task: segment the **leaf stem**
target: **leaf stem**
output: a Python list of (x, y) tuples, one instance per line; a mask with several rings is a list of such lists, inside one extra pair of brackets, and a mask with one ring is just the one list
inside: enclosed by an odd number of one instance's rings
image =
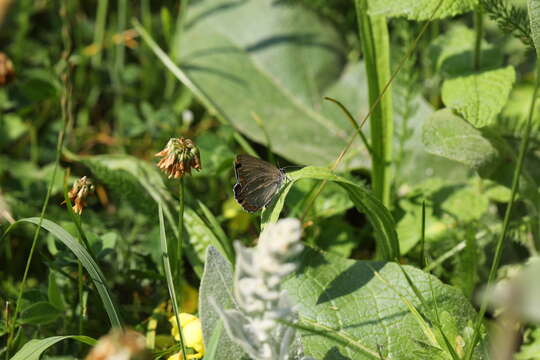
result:
[[(183, 269), (183, 255), (184, 233), (184, 220), (185, 198), (184, 179), (180, 177), (179, 182), (179, 207), (178, 230), (178, 261), (177, 266), (178, 264), (177, 274), (180, 280), (179, 283), (182, 283)], [(179, 285), (179, 290), (181, 287)]]

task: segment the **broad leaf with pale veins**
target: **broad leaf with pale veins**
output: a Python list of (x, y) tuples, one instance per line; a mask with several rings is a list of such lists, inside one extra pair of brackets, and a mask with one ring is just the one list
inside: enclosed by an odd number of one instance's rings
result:
[[(445, 314), (442, 329), (457, 352), (462, 351), (463, 341), (467, 344), (475, 311), (459, 290), (443, 284), (437, 278), (407, 265), (405, 270), (425, 299), (430, 309), (423, 308), (397, 264), (389, 262), (356, 261), (307, 249), (301, 257), (301, 267), (296, 274), (285, 283), (285, 287), (298, 306), (301, 324), (319, 333), (303, 330), (302, 338), (306, 355), (319, 359), (379, 359), (378, 350), (387, 359), (446, 359), (448, 351), (434, 328), (422, 327), (419, 318), (413, 315), (408, 304), (413, 306), (428, 319), (436, 304), (440, 314)], [(479, 344), (474, 359), (485, 359)], [(429, 352), (424, 348), (424, 344), (428, 344)]]
[[(369, 15), (383, 15), (391, 17), (403, 16), (410, 20), (415, 20), (420, 21), (432, 19), (441, 19), (458, 15), (473, 10), (478, 3), (478, 0), (369, 0)], [(440, 2), (442, 2), (439, 8), (438, 7)]]
[(508, 67), (460, 76), (445, 80), (442, 89), (442, 100), (446, 106), (457, 111), (460, 115), (474, 126), (478, 128), (493, 124), (506, 103), (515, 80), (515, 69), (511, 66)]

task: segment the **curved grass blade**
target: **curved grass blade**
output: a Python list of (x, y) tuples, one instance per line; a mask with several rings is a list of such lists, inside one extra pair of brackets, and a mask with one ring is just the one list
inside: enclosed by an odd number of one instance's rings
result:
[(26, 343), (10, 360), (39, 360), (42, 353), (52, 346), (61, 341), (68, 339), (73, 339), (86, 344), (92, 346), (96, 344), (96, 340), (90, 337), (86, 336), (72, 335), (66, 336), (56, 336), (38, 340), (34, 339)]
[[(87, 271), (95, 285), (100, 296), (111, 323), (111, 327), (122, 328), (123, 326), (119, 312), (112, 299), (108, 288), (106, 284), (105, 277), (101, 270), (87, 250), (80, 244), (78, 240), (74, 238), (65, 230), (57, 224), (47, 219), (42, 219), (41, 227), (49, 232), (72, 251)], [(9, 227), (4, 234), (4, 236), (16, 225), (23, 222), (31, 223), (39, 226), (40, 222), (40, 217), (20, 219)]]
[(399, 256), (399, 243), (395, 229), (395, 223), (391, 214), (375, 196), (363, 186), (341, 177), (337, 176), (328, 168), (316, 167), (309, 166), (287, 174), (288, 178), (291, 180), (280, 192), (277, 199), (267, 208), (262, 212), (262, 227), (277, 221), (284, 205), (285, 198), (294, 182), (303, 179), (310, 179), (328, 181), (332, 181), (343, 187), (348, 193), (356, 208), (367, 216), (375, 231), (375, 236), (377, 244), (377, 250), (380, 257), (385, 260), (396, 260)]

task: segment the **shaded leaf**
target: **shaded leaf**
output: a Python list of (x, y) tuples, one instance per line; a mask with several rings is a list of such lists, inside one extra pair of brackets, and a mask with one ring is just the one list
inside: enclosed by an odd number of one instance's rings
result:
[(58, 319), (63, 312), (48, 302), (34, 302), (22, 311), (19, 319), (18, 319), (21, 324), (28, 324), (41, 325), (50, 323)]
[[(350, 134), (350, 125), (338, 120), (320, 112), (325, 93), (338, 78), (344, 67), (345, 53), (342, 38), (332, 26), (299, 6), (287, 6), (271, 0), (249, 1), (208, 0), (195, 3), (189, 10), (188, 31), (183, 35), (180, 61), (185, 76), (204, 98), (203, 102), (214, 111), (225, 121), (254, 141), (266, 144), (268, 133), (273, 151), (286, 158), (301, 164), (312, 164), (325, 165), (333, 161), (345, 145)], [(255, 121), (254, 114), (262, 120), (262, 124)]]
[(494, 146), (483, 136), (481, 132), (448, 109), (444, 109), (436, 112), (426, 120), (423, 130), (423, 141), (427, 151), (434, 154), (463, 163), (474, 169), (478, 169), (487, 164), (496, 158), (498, 153)]
[[(458, 76), (469, 73), (474, 70), (474, 47), (476, 33), (472, 30), (462, 25), (458, 25), (452, 27), (445, 33), (436, 39), (430, 46), (430, 54), (436, 70), (441, 72), (446, 77)], [(481, 52), (481, 70), (500, 67), (502, 61), (502, 57), (500, 51), (484, 41), (482, 41)]]
[(48, 300), (56, 309), (60, 310), (64, 310), (65, 306), (65, 301), (62, 293), (59, 288), (53, 271), (52, 270), (49, 272), (48, 287)]

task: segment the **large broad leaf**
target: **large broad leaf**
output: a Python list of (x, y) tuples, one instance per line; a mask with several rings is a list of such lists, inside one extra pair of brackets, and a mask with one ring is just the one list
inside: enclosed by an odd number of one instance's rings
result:
[[(201, 317), (203, 336), (205, 340), (205, 345), (208, 346), (208, 342), (221, 321), (219, 314), (216, 310), (214, 303), (224, 309), (229, 309), (235, 307), (233, 295), (233, 275), (232, 266), (219, 252), (215, 247), (209, 246), (207, 251), (204, 272), (201, 282), (199, 297), (199, 313)], [(239, 345), (238, 345), (231, 340), (225, 331), (223, 331), (218, 342), (219, 356), (220, 359), (247, 359), (247, 357)]]
[(31, 340), (24, 345), (10, 360), (39, 360), (43, 352), (55, 344), (61, 341), (68, 339), (73, 339), (78, 341), (92, 346), (95, 345), (96, 341), (95, 339), (85, 336), (70, 335), (68, 336), (56, 336), (38, 340), (36, 339)]
[(344, 115), (338, 114), (339, 120), (321, 112), (323, 97), (332, 84), (337, 81), (344, 67), (345, 53), (342, 38), (333, 27), (313, 14), (298, 6), (288, 6), (272, 0), (247, 1), (227, 0), (205, 0), (197, 2), (190, 8), (186, 31), (179, 47), (180, 66), (189, 80), (210, 107), (223, 119), (254, 141), (266, 143), (268, 133), (273, 151), (297, 163), (325, 165), (334, 160), (346, 144), (352, 129), (351, 125), (342, 121)]
[(446, 106), (455, 110), (474, 126), (478, 128), (484, 126), (493, 124), (507, 101), (515, 79), (515, 69), (511, 66), (504, 68), (461, 76), (445, 80), (442, 89), (442, 99)]
[[(473, 10), (478, 3), (478, 0), (369, 0), (369, 15), (384, 15), (393, 17), (398, 16), (404, 16), (411, 20), (415, 20), (419, 21), (431, 19), (440, 19), (455, 16)], [(441, 4), (437, 10), (440, 2)]]
[[(422, 295), (429, 309), (424, 308), (397, 264), (391, 263), (351, 260), (307, 249), (301, 258), (302, 264), (296, 275), (285, 282), (285, 287), (298, 306), (301, 324), (311, 330), (302, 332), (305, 353), (318, 359), (379, 359), (379, 350), (385, 359), (449, 359), (448, 350), (437, 330), (427, 324), (433, 320), (434, 310), (438, 310), (441, 320), (441, 329), (456, 352), (460, 353), (468, 343), (475, 312), (468, 301), (459, 290), (443, 284), (436, 278), (415, 268), (404, 266), (405, 270)], [(480, 343), (475, 354), (474, 359), (483, 359)]]
[(478, 169), (488, 164), (496, 158), (498, 153), (495, 147), (483, 136), (481, 132), (468, 123), (460, 117), (453, 114), (451, 110), (447, 109), (443, 109), (436, 112), (426, 120), (423, 130), (423, 141), (428, 152), (460, 162), (474, 169)]
[(358, 210), (366, 214), (367, 217), (374, 229), (374, 233), (377, 243), (377, 250), (384, 259), (391, 260), (399, 258), (399, 244), (395, 230), (395, 223), (391, 214), (377, 198), (368, 190), (362, 185), (335, 175), (332, 171), (326, 168), (312, 167), (310, 166), (288, 174), (289, 182), (281, 191), (276, 201), (263, 211), (262, 216), (262, 227), (277, 221), (283, 208), (285, 199), (293, 184), (300, 179), (310, 179), (328, 181), (334, 182), (346, 190), (350, 199)]

